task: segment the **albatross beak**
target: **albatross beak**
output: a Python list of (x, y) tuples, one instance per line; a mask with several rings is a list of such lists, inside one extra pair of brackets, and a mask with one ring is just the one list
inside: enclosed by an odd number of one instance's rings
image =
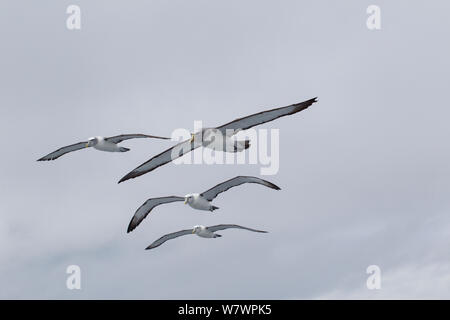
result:
[(89, 147), (89, 143), (86, 143), (85, 147), (87, 147), (85, 148)]
[(191, 137), (190, 142), (193, 142), (194, 140), (195, 135), (193, 134), (191, 134)]
[(192, 232), (193, 235), (195, 233), (195, 229), (193, 229)]
[(185, 198), (184, 204), (187, 204), (188, 200), (188, 198)]

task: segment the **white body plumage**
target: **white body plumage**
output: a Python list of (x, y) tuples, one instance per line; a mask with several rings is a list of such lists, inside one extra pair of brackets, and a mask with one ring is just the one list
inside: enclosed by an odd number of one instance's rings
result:
[(202, 146), (204, 147), (218, 151), (233, 152), (239, 152), (244, 150), (249, 147), (249, 141), (236, 141), (234, 136), (224, 135), (218, 130), (214, 128), (203, 129)]
[(193, 233), (200, 237), (205, 238), (215, 238), (219, 236), (213, 232), (209, 231), (206, 227), (202, 225), (198, 225), (193, 228)]
[(112, 152), (123, 152), (123, 147), (122, 149), (116, 144), (105, 140), (103, 137), (97, 136), (97, 137), (89, 139), (89, 141), (95, 140), (94, 141), (96, 142), (92, 144), (93, 148), (101, 151)]
[(214, 210), (214, 206), (207, 200), (197, 193), (192, 193), (194, 194), (189, 194), (185, 196), (185, 203), (189, 205), (191, 207), (195, 209), (200, 210), (210, 211)]

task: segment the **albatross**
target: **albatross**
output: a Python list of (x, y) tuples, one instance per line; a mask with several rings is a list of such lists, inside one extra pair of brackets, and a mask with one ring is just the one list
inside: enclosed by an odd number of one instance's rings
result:
[(220, 208), (212, 205), (211, 201), (216, 198), (218, 194), (224, 192), (233, 187), (246, 183), (256, 183), (276, 190), (280, 190), (280, 188), (271, 182), (255, 177), (249, 176), (238, 176), (236, 177), (225, 181), (202, 193), (194, 193), (188, 194), (183, 197), (175, 196), (171, 196), (148, 199), (145, 203), (138, 208), (131, 220), (128, 227), (127, 232), (128, 233), (134, 230), (147, 216), (152, 210), (154, 208), (159, 205), (174, 202), (182, 201), (194, 209), (213, 212), (215, 210)]
[(180, 143), (166, 150), (140, 165), (120, 179), (118, 183), (137, 177), (152, 171), (157, 168), (168, 163), (201, 146), (207, 146), (217, 148), (217, 143), (211, 141), (214, 135), (216, 138), (219, 133), (224, 138), (223, 143), (227, 145), (226, 150), (232, 152), (241, 151), (249, 147), (249, 140), (239, 141), (230, 148), (230, 144), (232, 144), (231, 137), (241, 130), (245, 130), (261, 124), (269, 122), (281, 117), (294, 114), (306, 109), (311, 105), (317, 101), (317, 97), (306, 101), (279, 108), (268, 110), (240, 118), (215, 128), (206, 128), (194, 134), (191, 134), (191, 138)]
[(216, 238), (222, 236), (214, 232), (227, 229), (233, 228), (242, 229), (254, 232), (263, 233), (267, 233), (267, 231), (253, 229), (233, 224), (221, 224), (219, 225), (211, 226), (207, 227), (200, 225), (195, 226), (191, 229), (183, 230), (165, 235), (155, 241), (146, 248), (146, 250), (152, 249), (157, 247), (161, 245), (167, 241), (181, 236), (193, 234), (203, 238)]
[(99, 136), (90, 138), (86, 141), (77, 143), (67, 146), (60, 148), (37, 160), (38, 161), (47, 161), (54, 160), (58, 158), (67, 153), (87, 148), (92, 147), (97, 150), (109, 152), (126, 152), (130, 150), (130, 149), (123, 147), (118, 146), (117, 144), (125, 140), (140, 138), (170, 139), (171, 138), (140, 134), (124, 134), (116, 136), (108, 137), (103, 137)]

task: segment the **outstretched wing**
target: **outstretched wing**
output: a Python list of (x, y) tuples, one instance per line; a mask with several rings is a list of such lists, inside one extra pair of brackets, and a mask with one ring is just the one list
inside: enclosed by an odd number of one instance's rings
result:
[(265, 186), (276, 190), (280, 190), (280, 188), (274, 184), (270, 182), (256, 177), (248, 176), (238, 176), (236, 177), (221, 183), (210, 189), (202, 193), (201, 196), (208, 200), (208, 201), (212, 201), (218, 194), (223, 192), (233, 187), (246, 183), (253, 183), (260, 184)]
[(192, 234), (193, 229), (188, 229), (190, 230), (183, 230), (165, 235), (155, 241), (146, 248), (146, 250), (152, 249), (157, 247), (169, 240), (182, 236)]
[(121, 135), (110, 137), (105, 138), (105, 140), (116, 144), (121, 142), (125, 140), (133, 139), (138, 138), (148, 138), (165, 139), (169, 139), (171, 138), (155, 136), (142, 134), (124, 134), (122, 135)]
[(183, 201), (184, 197), (170, 196), (168, 197), (152, 198), (147, 200), (143, 205), (138, 208), (130, 222), (128, 227), (127, 232), (128, 233), (134, 230), (146, 217), (150, 213), (152, 209), (159, 205), (179, 201)]
[[(233, 130), (234, 132), (247, 129), (260, 124), (274, 120), (280, 117), (296, 113), (307, 108), (312, 104), (317, 101), (317, 97), (303, 102), (284, 107), (261, 112), (246, 117), (240, 118), (216, 128), (219, 130), (225, 135), (227, 134), (227, 129)], [(176, 159), (193, 150), (201, 146), (201, 144), (193, 141), (187, 140), (157, 155), (133, 170), (120, 179), (119, 183), (139, 176), (149, 172), (171, 161)]]
[(155, 156), (146, 162), (142, 164), (136, 168), (120, 179), (119, 183), (120, 183), (129, 179), (135, 178), (139, 176), (149, 172), (180, 157), (189, 152), (201, 146), (202, 144), (194, 141), (186, 140), (174, 146)]
[(215, 232), (221, 230), (228, 229), (232, 228), (243, 229), (254, 232), (264, 233), (268, 233), (268, 231), (258, 230), (241, 226), (233, 224), (221, 224), (219, 225), (212, 226), (205, 228), (208, 230), (212, 232)]
[(37, 160), (38, 161), (45, 161), (54, 160), (58, 158), (67, 153), (74, 151), (83, 149), (86, 147), (87, 141), (85, 142), (81, 142), (71, 145), (63, 147)]
[(314, 103), (317, 102), (317, 97), (312, 99), (299, 103), (288, 106), (265, 111), (261, 112), (241, 118), (236, 119), (233, 121), (223, 125), (217, 128), (224, 134), (229, 134), (230, 129), (234, 133), (240, 130), (244, 130), (276, 119), (285, 116), (294, 114), (303, 110), (307, 108)]

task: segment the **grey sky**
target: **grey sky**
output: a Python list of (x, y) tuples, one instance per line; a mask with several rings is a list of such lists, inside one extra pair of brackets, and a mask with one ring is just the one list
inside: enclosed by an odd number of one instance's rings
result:
[[(184, 299), (209, 298), (450, 298), (450, 217), (449, 176), (450, 172), (448, 87), (450, 66), (448, 1), (341, 1), (162, 1), (18, 1), (0, 2), (1, 67), (0, 80), (0, 131), (4, 138), (0, 169), (0, 298), (164, 298)], [(259, 165), (180, 166), (168, 164), (144, 176), (118, 185), (117, 181), (130, 170), (174, 143), (167, 141), (139, 139), (122, 143), (132, 151), (121, 155), (83, 150), (44, 164), (34, 160), (59, 147), (97, 135), (109, 136), (124, 133), (168, 135), (176, 128), (192, 129), (194, 119), (210, 127), (262, 110), (305, 100), (317, 96), (320, 101), (302, 113), (261, 126), (280, 129), (280, 170), (277, 175), (264, 177), (283, 188), (279, 192), (253, 185), (239, 187), (219, 196), (214, 203), (221, 208), (212, 215), (195, 211), (178, 203), (162, 207), (130, 234), (125, 231), (134, 211), (149, 197), (199, 192), (236, 175), (259, 175)], [(199, 224), (209, 225), (230, 222), (271, 231), (261, 235), (238, 230), (223, 231), (221, 239), (207, 240), (192, 236), (172, 241), (150, 252), (143, 249), (161, 235)], [(65, 287), (67, 265), (78, 264), (82, 271), (82, 291), (70, 291)], [(372, 32), (366, 28), (366, 7), (372, 3), (381, 6), (382, 30)], [(382, 272), (382, 290), (366, 290), (366, 266), (378, 264)], [(82, 11), (82, 30), (66, 30), (67, 5), (78, 4)]]

